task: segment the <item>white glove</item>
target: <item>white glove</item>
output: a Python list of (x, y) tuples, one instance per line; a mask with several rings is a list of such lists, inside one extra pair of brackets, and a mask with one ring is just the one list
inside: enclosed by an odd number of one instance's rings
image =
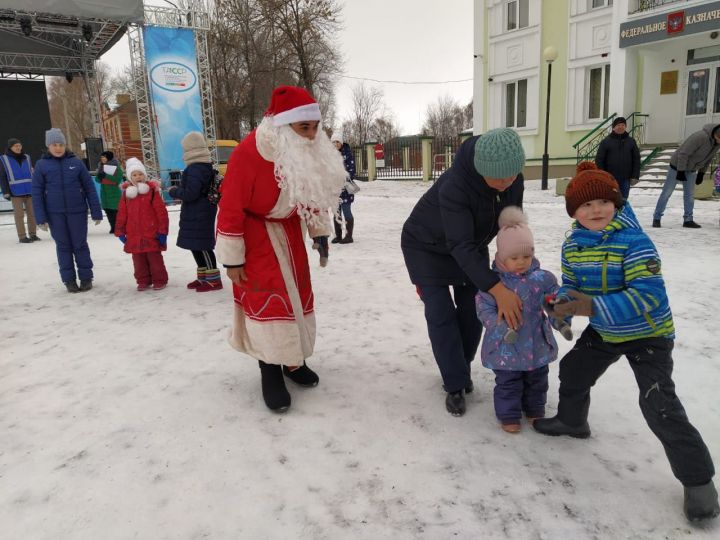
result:
[(37, 224), (37, 227), (46, 232), (49, 230), (48, 225), (47, 223), (40, 223), (42, 224)]

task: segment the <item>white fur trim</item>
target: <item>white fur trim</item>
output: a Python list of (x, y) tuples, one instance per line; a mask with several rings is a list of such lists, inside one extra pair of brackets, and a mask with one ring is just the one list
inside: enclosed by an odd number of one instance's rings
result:
[(277, 127), (278, 126), (299, 122), (308, 121), (321, 121), (321, 113), (319, 105), (315, 103), (310, 104), (304, 105), (273, 115), (273, 125)]
[(218, 261), (223, 265), (236, 266), (245, 264), (245, 243), (242, 235), (227, 235), (218, 230), (216, 240), (216, 252)]
[(126, 198), (131, 199), (135, 199), (138, 195), (138, 187), (132, 185), (128, 187), (127, 188), (125, 192)]
[(148, 193), (150, 190), (150, 188), (147, 183), (143, 182), (142, 182), (137, 186), (138, 192), (140, 195)]

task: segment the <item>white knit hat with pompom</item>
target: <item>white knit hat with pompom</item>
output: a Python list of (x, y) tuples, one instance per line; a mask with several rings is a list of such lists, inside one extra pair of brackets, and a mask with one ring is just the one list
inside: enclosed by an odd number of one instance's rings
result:
[(503, 262), (512, 256), (521, 255), (529, 255), (534, 256), (534, 241), (532, 233), (528, 226), (528, 220), (522, 209), (516, 206), (510, 206), (503, 209), (498, 219), (499, 230), (496, 241), (497, 247), (497, 252), (496, 257), (499, 261)]

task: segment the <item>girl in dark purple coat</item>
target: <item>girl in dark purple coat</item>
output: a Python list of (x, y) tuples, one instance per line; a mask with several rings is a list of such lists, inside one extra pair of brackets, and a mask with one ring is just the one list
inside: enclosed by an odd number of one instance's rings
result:
[(539, 417), (544, 417), (548, 382), (548, 364), (557, 358), (558, 348), (550, 322), (543, 309), (545, 295), (555, 295), (559, 288), (556, 278), (551, 272), (541, 269), (538, 261), (534, 256), (534, 241), (525, 216), (520, 208), (511, 205), (501, 212), (498, 220), (497, 251), (493, 268), (499, 275), (504, 285), (519, 296), (522, 302), (522, 325), (512, 329), (504, 319), (498, 320), (497, 304), (494, 297), (486, 292), (479, 292), (476, 296), (477, 314), (486, 330), (482, 343), (481, 358), (483, 366), (492, 369), (496, 376), (494, 403), (497, 418), (506, 432), (517, 433), (521, 430), (520, 422), (523, 411), (530, 422)]

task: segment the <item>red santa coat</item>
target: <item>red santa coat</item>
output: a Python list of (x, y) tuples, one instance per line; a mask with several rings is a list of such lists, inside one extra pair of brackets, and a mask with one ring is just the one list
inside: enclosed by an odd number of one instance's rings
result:
[(150, 192), (131, 198), (126, 197), (126, 190), (130, 183), (126, 182), (121, 185), (123, 191), (120, 201), (116, 220), (115, 231), (116, 236), (126, 235), (124, 249), (125, 253), (138, 253), (164, 251), (167, 249), (167, 244), (161, 245), (156, 236), (158, 233), (168, 235), (169, 223), (168, 213), (160, 191), (159, 182), (149, 181)]
[[(248, 279), (239, 286), (233, 285), (235, 317), (229, 343), (236, 349), (264, 362), (294, 366), (302, 364), (313, 352), (316, 328), (313, 304), (313, 295), (307, 253), (300, 219), (295, 208), (290, 206), (287, 196), (279, 187), (274, 174), (274, 164), (264, 159), (257, 150), (254, 131), (233, 150), (221, 188), (222, 192), (218, 213), (216, 250), (220, 262), (229, 266), (243, 265)], [(325, 223), (317, 231), (309, 229), (310, 235), (328, 234)]]

